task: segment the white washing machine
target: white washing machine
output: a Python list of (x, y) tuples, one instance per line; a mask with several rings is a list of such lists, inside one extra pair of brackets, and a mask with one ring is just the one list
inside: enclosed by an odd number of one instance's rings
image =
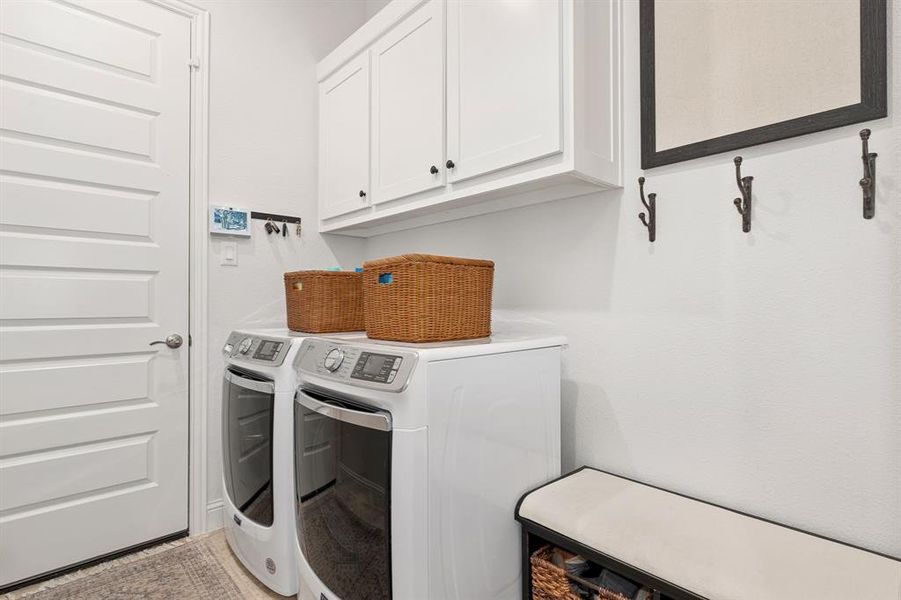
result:
[(297, 575), (294, 554), (294, 537), (293, 402), (296, 384), (296, 372), (292, 364), (304, 335), (284, 329), (233, 330), (223, 348), (226, 365), (222, 396), (223, 479), (224, 499), (224, 528), (229, 545), (248, 570), (273, 591), (286, 596), (297, 594)]
[(341, 340), (308, 337), (296, 357), (299, 384), (294, 406), (295, 429), (296, 545), (300, 598), (307, 600), (352, 600), (356, 599), (439, 600), (517, 599), (521, 597), (520, 535), (513, 514), (520, 494), (560, 475), (560, 361), (564, 338), (496, 336), (488, 340), (435, 344), (406, 344), (371, 341), (363, 336)]

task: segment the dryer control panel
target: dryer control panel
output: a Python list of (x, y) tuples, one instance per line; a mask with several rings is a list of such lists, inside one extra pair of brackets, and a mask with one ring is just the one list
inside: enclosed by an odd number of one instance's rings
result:
[(400, 392), (405, 388), (417, 360), (416, 353), (392, 348), (383, 350), (342, 344), (338, 342), (322, 339), (313, 338), (304, 340), (294, 366), (302, 372), (356, 386), (387, 391)]
[(233, 359), (271, 366), (278, 366), (282, 364), (290, 347), (290, 342), (284, 339), (267, 338), (244, 334), (240, 332), (232, 332), (222, 350), (225, 359)]

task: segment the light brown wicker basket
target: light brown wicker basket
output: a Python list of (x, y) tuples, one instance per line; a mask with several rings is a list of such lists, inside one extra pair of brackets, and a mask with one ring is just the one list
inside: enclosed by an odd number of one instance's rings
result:
[(284, 273), (286, 298), (287, 319), (289, 330), (313, 333), (323, 333), (353, 331), (362, 331), (364, 327), (363, 306), (362, 273), (352, 272), (324, 271), (312, 270)]
[(364, 308), (367, 334), (369, 338), (408, 342), (429, 342), (481, 338), (491, 335), (491, 307), (494, 265), (493, 261), (418, 254), (409, 254), (364, 262)]
[(532, 554), (531, 558), (532, 600), (581, 600), (579, 596), (571, 590), (569, 580), (564, 569), (553, 564), (550, 559), (554, 548), (548, 545), (541, 548)]
[[(534, 552), (530, 558), (532, 577), (532, 600), (581, 600), (580, 596), (571, 589), (570, 581), (575, 581), (591, 591), (595, 597), (601, 600), (630, 600), (624, 596), (577, 577), (569, 577), (564, 569), (554, 564), (551, 559), (555, 546), (547, 545)], [(565, 556), (573, 556), (570, 552), (563, 551)]]

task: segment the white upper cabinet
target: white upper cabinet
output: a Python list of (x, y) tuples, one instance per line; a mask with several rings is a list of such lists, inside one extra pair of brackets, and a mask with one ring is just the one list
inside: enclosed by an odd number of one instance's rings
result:
[(375, 43), (372, 48), (372, 204), (386, 202), (445, 185), (444, 98), (444, 4), (439, 0), (430, 0)]
[(449, 181), (458, 181), (563, 151), (562, 140), (562, 124), (561, 3), (553, 0), (520, 0), (513, 2), (490, 0), (448, 0), (447, 61), (448, 140)]
[(403, 229), (610, 189), (621, 186), (620, 37), (622, 0), (393, 0), (317, 66), (320, 87), (320, 231), (366, 237)]
[(319, 171), (319, 197), (320, 219), (326, 219), (354, 212), (368, 207), (370, 144), (370, 109), (369, 92), (370, 88), (369, 55), (364, 52), (320, 83)]

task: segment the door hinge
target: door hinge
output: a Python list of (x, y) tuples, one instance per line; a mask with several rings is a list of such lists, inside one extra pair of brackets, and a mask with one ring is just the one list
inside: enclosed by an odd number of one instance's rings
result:
[(199, 58), (193, 57), (191, 58), (190, 58), (188, 62), (188, 66), (192, 69), (199, 69), (200, 67), (200, 62)]
[(188, 346), (191, 347), (192, 345), (192, 338), (190, 334), (188, 334)]

